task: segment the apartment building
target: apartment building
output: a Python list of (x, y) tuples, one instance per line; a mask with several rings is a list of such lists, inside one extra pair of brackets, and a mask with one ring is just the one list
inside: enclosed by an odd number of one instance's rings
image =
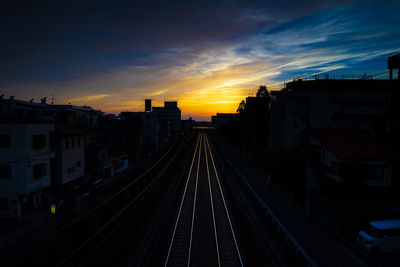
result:
[(38, 209), (42, 204), (43, 199), (42, 194), (43, 189), (50, 186), (51, 180), (51, 162), (55, 155), (51, 135), (54, 130), (54, 124), (51, 123), (9, 120), (1, 120), (0, 125), (0, 217), (20, 217), (25, 209)]

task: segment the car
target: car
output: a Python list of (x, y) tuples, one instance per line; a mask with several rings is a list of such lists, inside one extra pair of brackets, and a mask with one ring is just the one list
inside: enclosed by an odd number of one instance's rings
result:
[(376, 254), (382, 252), (400, 251), (400, 220), (381, 220), (379, 221), (373, 221), (369, 223), (365, 230), (359, 231), (357, 238), (357, 242), (363, 249), (372, 254)]

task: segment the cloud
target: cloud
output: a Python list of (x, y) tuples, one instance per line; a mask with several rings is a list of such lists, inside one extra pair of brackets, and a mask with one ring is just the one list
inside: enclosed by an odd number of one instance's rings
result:
[[(208, 3), (201, 6), (190, 2), (178, 7), (163, 4), (152, 11), (148, 6), (140, 6), (128, 16), (130, 9), (122, 11), (118, 8), (106, 12), (100, 8), (87, 18), (78, 12), (77, 20), (66, 26), (66, 30), (56, 31), (66, 23), (61, 19), (56, 26), (45, 29), (43, 35), (39, 33), (38, 41), (17, 57), (12, 54), (23, 48), (22, 42), (16, 42), (16, 47), (4, 49), (3, 53), (10, 52), (0, 70), (0, 88), (10, 88), (26, 99), (40, 95), (56, 94), (56, 102), (72, 101), (76, 104), (89, 104), (106, 111), (118, 113), (125, 110), (144, 110), (144, 98), (153, 98), (155, 105), (162, 105), (163, 100), (177, 100), (184, 114), (197, 114), (205, 117), (218, 112), (234, 112), (239, 102), (250, 93), (254, 93), (259, 84), (266, 84), (271, 89), (279, 89), (283, 82), (299, 76), (306, 76), (331, 71), (347, 73), (366, 68), (365, 62), (375, 63), (365, 71), (386, 70), (386, 57), (400, 51), (400, 29), (389, 25), (400, 25), (394, 10), (400, 5), (393, 1), (380, 6), (356, 2), (347, 3), (339, 2), (323, 6), (315, 5), (315, 1), (306, 1), (300, 4), (285, 1), (278, 5), (267, 5), (272, 2), (246, 4), (234, 1), (224, 5)], [(103, 23), (92, 23), (92, 19), (96, 22), (100, 15), (104, 15)], [(27, 40), (37, 39), (28, 35)], [(80, 31), (75, 27), (81, 24)], [(385, 14), (381, 18), (376, 14)]]
[(81, 102), (86, 102), (90, 103), (91, 102), (95, 102), (101, 99), (103, 99), (112, 95), (108, 94), (98, 94), (100, 95), (96, 95), (82, 96), (78, 98), (73, 98), (69, 99), (69, 102), (76, 102), (74, 101)]

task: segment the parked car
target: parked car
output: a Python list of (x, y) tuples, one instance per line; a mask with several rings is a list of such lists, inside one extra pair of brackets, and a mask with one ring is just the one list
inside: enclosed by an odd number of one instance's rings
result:
[(375, 254), (381, 252), (400, 251), (400, 220), (382, 220), (380, 221), (376, 221), (370, 222), (365, 230), (359, 232), (357, 239), (358, 244), (365, 250), (369, 253)]

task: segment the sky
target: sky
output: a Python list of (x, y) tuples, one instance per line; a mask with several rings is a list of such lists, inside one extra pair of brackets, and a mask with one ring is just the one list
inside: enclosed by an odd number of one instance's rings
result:
[(233, 1), (188, 0), (184, 1), (98, 1), (68, 1), (13, 1), (2, 5), (0, 12), (0, 93), (8, 97), (13, 94), (17, 99), (38, 101), (46, 95), (49, 99), (54, 96), (56, 104), (88, 105), (108, 113), (118, 114), (123, 111), (144, 111), (144, 99), (151, 98), (154, 106), (162, 106), (164, 101), (177, 101), (184, 118), (192, 117), (197, 120), (210, 120), (210, 116), (218, 112), (236, 112), (239, 102), (247, 96), (255, 94), (259, 85), (266, 85), (269, 90), (280, 90), (285, 81), (316, 74), (343, 75), (382, 74), (380, 78), (386, 78), (388, 56), (400, 53), (400, 1), (326, 1), (314, 0), (292, 1), (265, 0)]

